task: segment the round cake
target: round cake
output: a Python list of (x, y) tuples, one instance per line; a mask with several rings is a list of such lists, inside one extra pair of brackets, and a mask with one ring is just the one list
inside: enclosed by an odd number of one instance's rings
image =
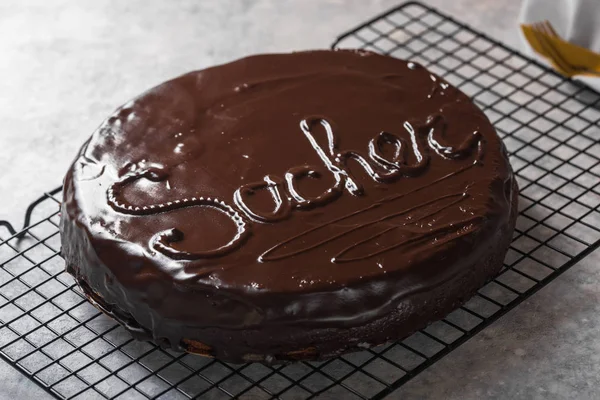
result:
[(153, 341), (163, 347), (216, 357), (229, 362), (257, 361), (270, 362), (324, 358), (405, 337), (451, 312), (501, 269), (516, 220), (517, 188), (504, 146), (487, 118), (464, 94), (418, 64), (368, 52), (344, 50), (259, 55), (184, 75), (159, 85), (117, 109), (85, 143), (65, 178), (61, 218), (62, 252), (69, 270), (92, 303), (124, 325), (136, 338)]

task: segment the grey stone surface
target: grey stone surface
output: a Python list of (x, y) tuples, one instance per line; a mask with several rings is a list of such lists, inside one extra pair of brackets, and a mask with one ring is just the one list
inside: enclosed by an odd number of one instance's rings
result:
[[(0, 218), (18, 222), (27, 205), (43, 191), (59, 185), (65, 171), (82, 143), (113, 109), (145, 90), (167, 79), (189, 71), (232, 60), (252, 53), (284, 51), (328, 47), (338, 34), (400, 2), (396, 0), (235, 0), (121, 1), (99, 0), (81, 2), (73, 0), (3, 0), (0, 5), (0, 166), (3, 178), (0, 182)], [(518, 1), (500, 2), (469, 0), (449, 2), (439, 0), (428, 2), (511, 44), (517, 44), (516, 23)]]
[[(147, 88), (179, 74), (253, 53), (327, 47), (339, 33), (399, 2), (392, 0), (217, 0), (145, 1), (5, 0), (0, 3), (0, 87), (0, 217), (18, 224), (27, 205), (43, 191), (56, 187), (79, 146), (111, 110)], [(596, 252), (536, 295), (430, 369), (391, 395), (389, 399), (527, 399), (598, 398), (600, 369), (600, 289), (600, 252)], [(433, 0), (427, 2), (513, 46), (519, 46), (516, 22), (520, 1)], [(46, 394), (9, 366), (0, 362), (0, 399), (47, 398)]]
[(590, 400), (600, 398), (600, 269), (600, 249), (589, 256), (539, 292), (420, 375), (386, 398), (408, 400), (437, 399), (454, 400), (499, 399), (571, 399)]

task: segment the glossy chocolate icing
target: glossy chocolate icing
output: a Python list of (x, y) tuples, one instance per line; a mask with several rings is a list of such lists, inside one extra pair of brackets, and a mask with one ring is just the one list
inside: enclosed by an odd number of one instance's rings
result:
[[(351, 329), (379, 319), (396, 309), (403, 300), (469, 274), (494, 254), (495, 259), (503, 254), (514, 223), (514, 180), (502, 143), (484, 114), (462, 93), (417, 64), (361, 51), (317, 51), (253, 56), (224, 65), (186, 74), (156, 87), (118, 109), (87, 141), (66, 176), (61, 226), (64, 255), (69, 268), (92, 297), (106, 310), (114, 306), (133, 331), (142, 330), (163, 345), (181, 349), (186, 338), (217, 348), (215, 336), (207, 330), (269, 332), (320, 329)], [(211, 352), (229, 360), (241, 360), (253, 347), (230, 338), (229, 349)], [(421, 326), (406, 326), (407, 333)]]

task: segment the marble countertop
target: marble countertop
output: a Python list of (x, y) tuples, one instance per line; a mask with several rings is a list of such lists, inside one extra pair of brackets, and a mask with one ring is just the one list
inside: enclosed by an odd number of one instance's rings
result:
[[(97, 0), (92, 2), (69, 0), (3, 0), (0, 4), (0, 167), (3, 172), (0, 182), (0, 218), (19, 224), (27, 205), (45, 191), (57, 186), (80, 145), (110, 111), (138, 93), (166, 79), (185, 72), (255, 53), (328, 47), (338, 34), (397, 4), (397, 0), (234, 0), (126, 1)], [(600, 260), (600, 251), (597, 251), (498, 321), (388, 397), (392, 399), (594, 399), (600, 392)], [(520, 1), (463, 0), (452, 1), (424, 1), (514, 47), (519, 47), (516, 22)], [(0, 399), (50, 398), (47, 394), (7, 364), (0, 362)]]

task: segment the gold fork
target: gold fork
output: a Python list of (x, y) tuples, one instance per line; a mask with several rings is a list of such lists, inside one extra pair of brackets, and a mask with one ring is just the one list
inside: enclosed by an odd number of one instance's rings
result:
[[(554, 40), (547, 39), (549, 47), (553, 46), (557, 56), (557, 60), (560, 59), (564, 63), (571, 67), (573, 72), (578, 73), (587, 73), (600, 75), (600, 71), (599, 71), (593, 67), (574, 64), (561, 54), (560, 47), (557, 43), (558, 40), (571, 46), (572, 52), (576, 52), (575, 45), (564, 41), (554, 29), (549, 21), (546, 20), (533, 26), (537, 25), (541, 32), (545, 33), (549, 38), (553, 38)], [(589, 58), (586, 63), (594, 65), (600, 63), (600, 55), (590, 52), (587, 49), (579, 48), (587, 51), (592, 54), (583, 54)]]
[(548, 21), (539, 22), (531, 25), (521, 25), (524, 35), (535, 51), (549, 59), (552, 63), (562, 74), (570, 77), (576, 75), (582, 75), (600, 76), (600, 55), (582, 47), (570, 43), (563, 40), (557, 33)]

